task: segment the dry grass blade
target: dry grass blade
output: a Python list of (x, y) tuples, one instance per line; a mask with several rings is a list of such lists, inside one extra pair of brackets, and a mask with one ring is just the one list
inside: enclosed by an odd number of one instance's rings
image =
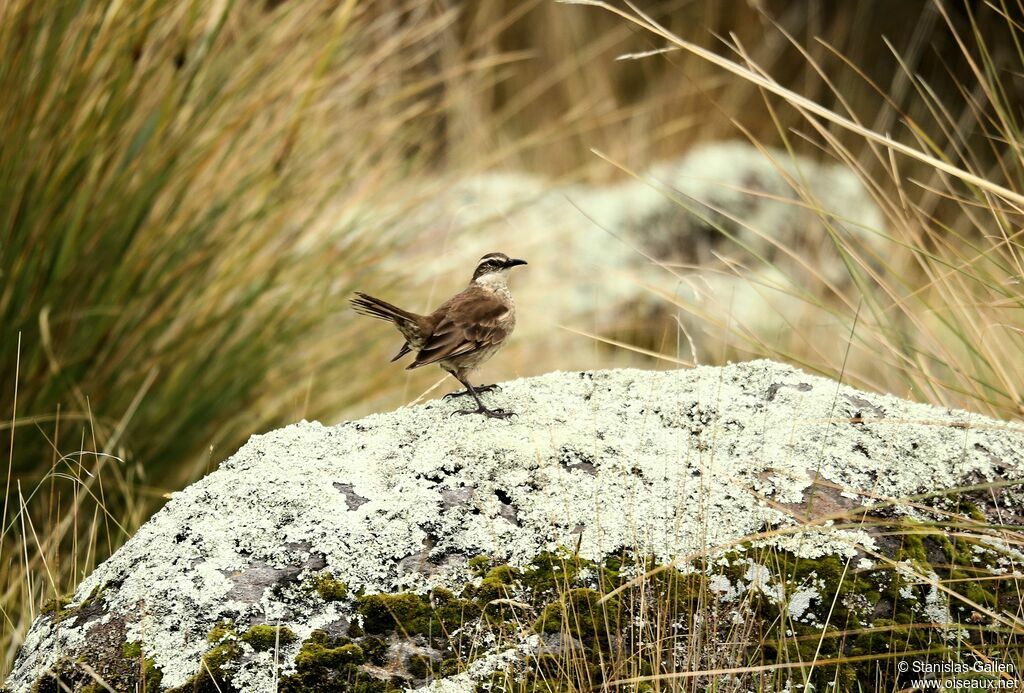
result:
[(611, 12), (671, 42), (681, 49), (686, 50), (748, 81), (758, 87), (782, 97), (796, 107), (823, 118), (856, 134), (953, 176), (967, 183), (989, 191), (1010, 202), (1020, 205), (1015, 211), (1024, 214), (1024, 196), (1012, 190), (915, 149), (865, 127), (788, 89), (752, 70), (683, 39), (665, 29), (637, 7), (629, 3), (634, 15), (599, 0), (559, 0), (565, 4), (594, 6)]

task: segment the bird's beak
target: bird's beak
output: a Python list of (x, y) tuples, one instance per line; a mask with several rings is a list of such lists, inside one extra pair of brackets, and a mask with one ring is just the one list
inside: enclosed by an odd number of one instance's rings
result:
[(510, 268), (515, 266), (524, 265), (528, 265), (527, 261), (520, 259), (509, 259), (505, 264), (505, 268)]

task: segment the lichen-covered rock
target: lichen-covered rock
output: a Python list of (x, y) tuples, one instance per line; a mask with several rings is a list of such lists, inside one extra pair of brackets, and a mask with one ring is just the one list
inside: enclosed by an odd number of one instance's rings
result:
[[(1024, 558), (997, 538), (969, 546), (936, 530), (936, 519), (998, 513), (1002, 524), (1020, 523), (1023, 499), (1011, 484), (947, 495), (933, 492), (1024, 477), (1024, 427), (859, 391), (769, 361), (755, 361), (716, 369), (555, 373), (507, 383), (488, 398), (519, 413), (510, 421), (450, 416), (460, 403), (437, 401), (330, 427), (304, 422), (253, 438), (214, 473), (177, 494), (132, 539), (83, 582), (75, 596), (40, 616), (28, 635), (7, 684), (14, 691), (88, 687), (88, 670), (147, 680), (148, 689), (270, 691), (382, 691), (431, 686), (439, 690), (470, 690), (530, 656), (537, 672), (578, 650), (589, 681), (602, 675), (597, 660), (644, 636), (632, 624), (610, 633), (607, 614), (635, 606), (632, 580), (659, 565), (643, 594), (667, 595), (664, 613), (681, 633), (695, 627), (692, 612), (778, 624), (779, 639), (763, 647), (767, 662), (808, 655), (800, 646), (869, 653), (893, 644), (871, 631), (845, 642), (792, 636), (882, 622), (929, 623), (956, 638), (956, 624), (975, 617), (997, 622), (1000, 596), (984, 583), (956, 597), (938, 582), (959, 569), (992, 568)], [(696, 667), (713, 660), (714, 642), (675, 647), (671, 655)], [(923, 530), (899, 535), (878, 529), (898, 522), (920, 522)], [(874, 506), (871, 523), (860, 506)]]

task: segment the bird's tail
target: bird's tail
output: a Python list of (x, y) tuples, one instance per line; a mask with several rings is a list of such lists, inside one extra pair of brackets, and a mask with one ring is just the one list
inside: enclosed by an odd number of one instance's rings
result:
[(391, 322), (401, 327), (410, 323), (415, 324), (418, 316), (382, 300), (361, 292), (356, 292), (356, 296), (350, 302), (356, 312), (361, 314)]

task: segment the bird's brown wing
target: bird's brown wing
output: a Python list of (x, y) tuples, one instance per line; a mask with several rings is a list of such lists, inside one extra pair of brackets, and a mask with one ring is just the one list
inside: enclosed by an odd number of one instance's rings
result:
[(413, 361), (407, 368), (412, 369), (448, 358), (469, 354), (482, 348), (501, 343), (507, 335), (507, 318), (510, 308), (488, 291), (471, 287), (443, 304), (434, 314), (438, 319), (436, 326)]

